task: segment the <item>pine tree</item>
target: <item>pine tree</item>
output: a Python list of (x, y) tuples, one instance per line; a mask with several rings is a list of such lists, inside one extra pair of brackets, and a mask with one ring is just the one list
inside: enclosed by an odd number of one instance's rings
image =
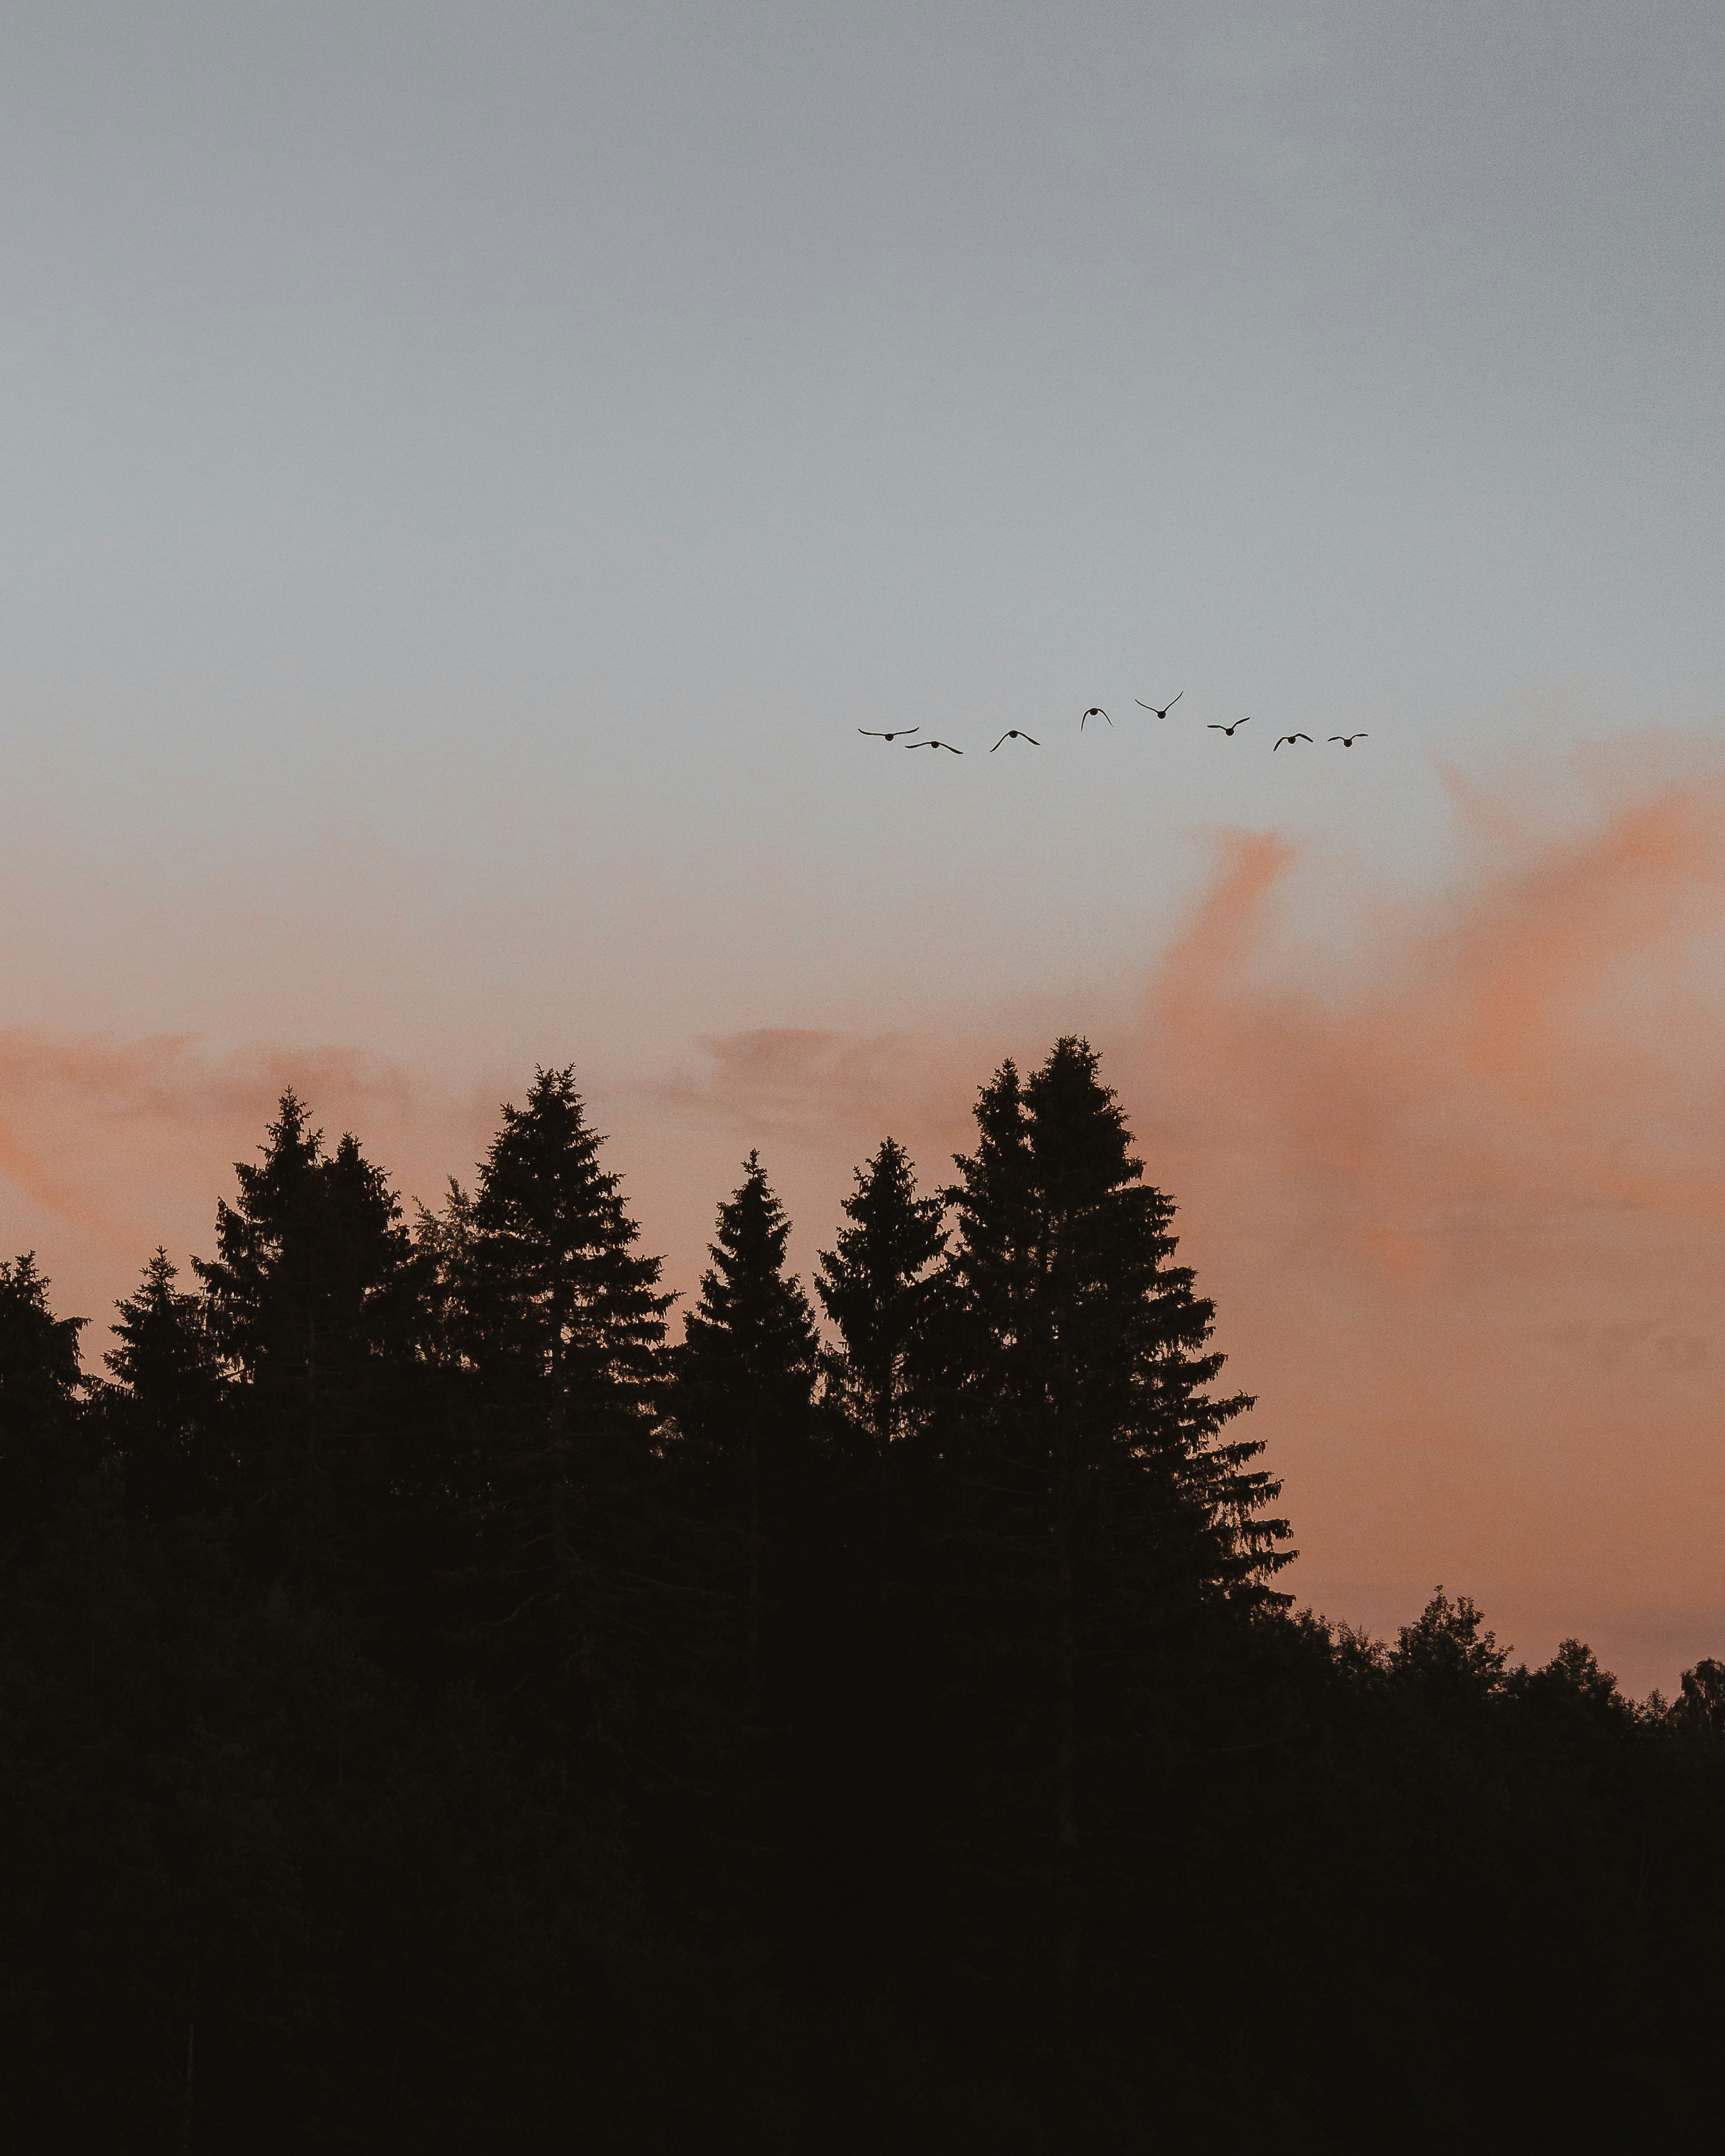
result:
[(783, 1270), (790, 1225), (755, 1152), (749, 1153), (742, 1184), (720, 1208), (711, 1265), (701, 1278), (698, 1303), (687, 1313), (671, 1398), (685, 1476), (700, 1491), (710, 1516), (730, 1527), (740, 1561), (733, 1578), (745, 1604), (750, 1689), (761, 1691), (764, 1613), (775, 1583), (782, 1586), (806, 1474), (819, 1348), (811, 1311), (799, 1283)]
[(911, 1160), (902, 1147), (888, 1137), (865, 1168), (856, 1170), (855, 1188), (842, 1206), (852, 1225), (840, 1232), (834, 1251), (821, 1253), (815, 1290), (844, 1346), (828, 1364), (832, 1386), (870, 1440), (877, 1461), (883, 1465), (891, 1445), (904, 1431), (927, 1378), (929, 1332), (941, 1301), (942, 1277), (937, 1269), (947, 1246), (939, 1197), (919, 1198)]
[(86, 1320), (55, 1318), (48, 1301), (49, 1283), (36, 1268), (33, 1254), (24, 1254), (10, 1265), (0, 1260), (0, 1548), (39, 1521), (46, 1509), (70, 1491), (87, 1457), (82, 1426), (84, 1380), (79, 1363), (78, 1337)]
[(129, 1509), (155, 1521), (206, 1508), (218, 1498), (226, 1479), (226, 1388), (203, 1298), (176, 1287), (177, 1270), (160, 1247), (146, 1265), (137, 1291), (118, 1303), (117, 1346), (103, 1358), (114, 1381), (100, 1391), (101, 1417), (107, 1440), (122, 1463)]
[(590, 1127), (571, 1068), (538, 1070), (524, 1107), (506, 1104), (471, 1199), (454, 1190), (442, 1240), (452, 1288), (442, 1332), (465, 1373), (472, 1445), (465, 1474), (483, 1568), (500, 1602), (491, 1622), (513, 1638), (515, 1663), (551, 1681), (557, 1720), (587, 1738), (616, 1747), (628, 1690), (622, 1675), (644, 1630), (644, 1546), (657, 1438), (657, 1390), (669, 1295), (658, 1290), (661, 1260), (638, 1254), (639, 1230), (624, 1207), (619, 1177), (598, 1165), (603, 1137)]

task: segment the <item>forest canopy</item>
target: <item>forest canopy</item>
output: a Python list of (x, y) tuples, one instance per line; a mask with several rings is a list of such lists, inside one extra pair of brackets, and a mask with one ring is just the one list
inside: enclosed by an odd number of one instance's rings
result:
[(1537, 1670), (1513, 1662), (1470, 1599), (1443, 1590), (1389, 1644), (1293, 1607), (1279, 1486), (1213, 1342), (1215, 1320), (1091, 1049), (1065, 1038), (1033, 1072), (1005, 1062), (978, 1093), (973, 1145), (932, 1185), (891, 1136), (862, 1163), (809, 1285), (788, 1272), (789, 1223), (758, 1151), (720, 1204), (699, 1291), (677, 1308), (569, 1069), (540, 1070), (465, 1186), (413, 1218), (352, 1134), (331, 1143), (290, 1091), (187, 1272), (150, 1256), (94, 1375), (31, 1255), (0, 1265), (0, 2129), (30, 2150), (1043, 2150), (1711, 2148), (1725, 1919), (1725, 1665), (1702, 1661), (1671, 1701), (1630, 1702), (1579, 1640)]

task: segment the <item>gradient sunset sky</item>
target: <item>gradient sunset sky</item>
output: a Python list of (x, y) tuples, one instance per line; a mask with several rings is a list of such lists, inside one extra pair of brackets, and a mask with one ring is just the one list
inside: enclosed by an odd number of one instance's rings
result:
[[(1638, 1691), (1725, 1640), (1725, 17), (1716, 5), (1014, 5), (20, 4), (0, 72), (0, 1249), (37, 1249), (60, 1308), (104, 1322), (152, 1245), (208, 1252), (214, 1202), (288, 1080), (427, 1200), (470, 1163), (536, 1063), (574, 1061), (649, 1242), (691, 1286), (716, 1204), (757, 1142), (796, 1218), (800, 1266), (828, 1240), (853, 1165), (891, 1128), (938, 1182), (988, 1070), (1080, 1030), (1102, 1047), (1287, 1486), (1303, 1597), (1381, 1630), (1444, 1582), (1533, 1657), (1579, 1632)], [(967, 750), (963, 762), (860, 740), (856, 728), (921, 723)]]

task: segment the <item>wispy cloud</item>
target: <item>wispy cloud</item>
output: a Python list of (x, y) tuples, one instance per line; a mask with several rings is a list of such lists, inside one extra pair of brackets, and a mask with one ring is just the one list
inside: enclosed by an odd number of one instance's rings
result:
[[(1621, 755), (1594, 811), (1558, 829), (1544, 793), (1453, 785), (1464, 865), (1447, 895), (1424, 901), (1352, 886), (1344, 920), (1311, 896), (1329, 870), (1271, 832), (1224, 834), (1206, 888), (1137, 983), (1116, 984), (1101, 1019), (1055, 994), (982, 1032), (968, 1024), (892, 1031), (764, 1028), (706, 1038), (680, 1067), (625, 1083), (583, 1070), (650, 1241), (687, 1287), (741, 1153), (758, 1142), (798, 1222), (801, 1264), (830, 1232), (853, 1166), (889, 1131), (911, 1147), (927, 1185), (946, 1181), (978, 1086), (1005, 1053), (1036, 1057), (1059, 1030), (1090, 1029), (1126, 1102), (1151, 1175), (1178, 1200), (1184, 1250), (1215, 1296), (1231, 1375), (1261, 1395), (1256, 1424), (1288, 1478), (1307, 1589), (1348, 1613), (1386, 1622), (1439, 1577), (1485, 1595), (1526, 1646), (1574, 1628), (1618, 1640), (1630, 1676), (1717, 1625), (1716, 1523), (1725, 1507), (1718, 1387), (1725, 1358), (1725, 773), (1695, 757), (1679, 783), (1639, 787)], [(264, 1045), (221, 1053), (182, 1034), (132, 1040), (0, 1032), (0, 1205), (25, 1214), (89, 1310), (121, 1290), (158, 1237), (202, 1248), (214, 1193), (255, 1145), (284, 1083), (295, 1085), (328, 1130), (353, 1127), (408, 1191), (434, 1192), (484, 1146), (501, 1086), (460, 1096), (400, 1065), (348, 1050)]]

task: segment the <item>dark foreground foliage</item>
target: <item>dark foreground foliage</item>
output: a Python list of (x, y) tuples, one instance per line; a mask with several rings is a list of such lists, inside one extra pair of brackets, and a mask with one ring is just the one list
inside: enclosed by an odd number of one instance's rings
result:
[(952, 1188), (927, 1194), (891, 1139), (860, 1171), (811, 1301), (784, 1270), (788, 1224), (757, 1157), (719, 1212), (711, 1267), (679, 1334), (568, 1072), (542, 1073), (465, 1190), (413, 1227), (352, 1137), (329, 1151), (291, 1095), (187, 1287), (157, 1253), (94, 1381), (29, 1260), (0, 1267), (0, 2141), (29, 2151), (676, 2152), (1712, 2149), (1725, 1954), (1725, 1667), (1702, 1662), (1673, 1703), (1630, 1704), (1578, 1642), (1538, 1671), (1512, 1666), (1470, 1602), (1440, 1593), (1392, 1647), (1292, 1612), (1276, 1586), (1287, 1533), (1209, 1340), (1213, 1322), (1085, 1045), (1064, 1040), (1035, 1074), (997, 1073)]

